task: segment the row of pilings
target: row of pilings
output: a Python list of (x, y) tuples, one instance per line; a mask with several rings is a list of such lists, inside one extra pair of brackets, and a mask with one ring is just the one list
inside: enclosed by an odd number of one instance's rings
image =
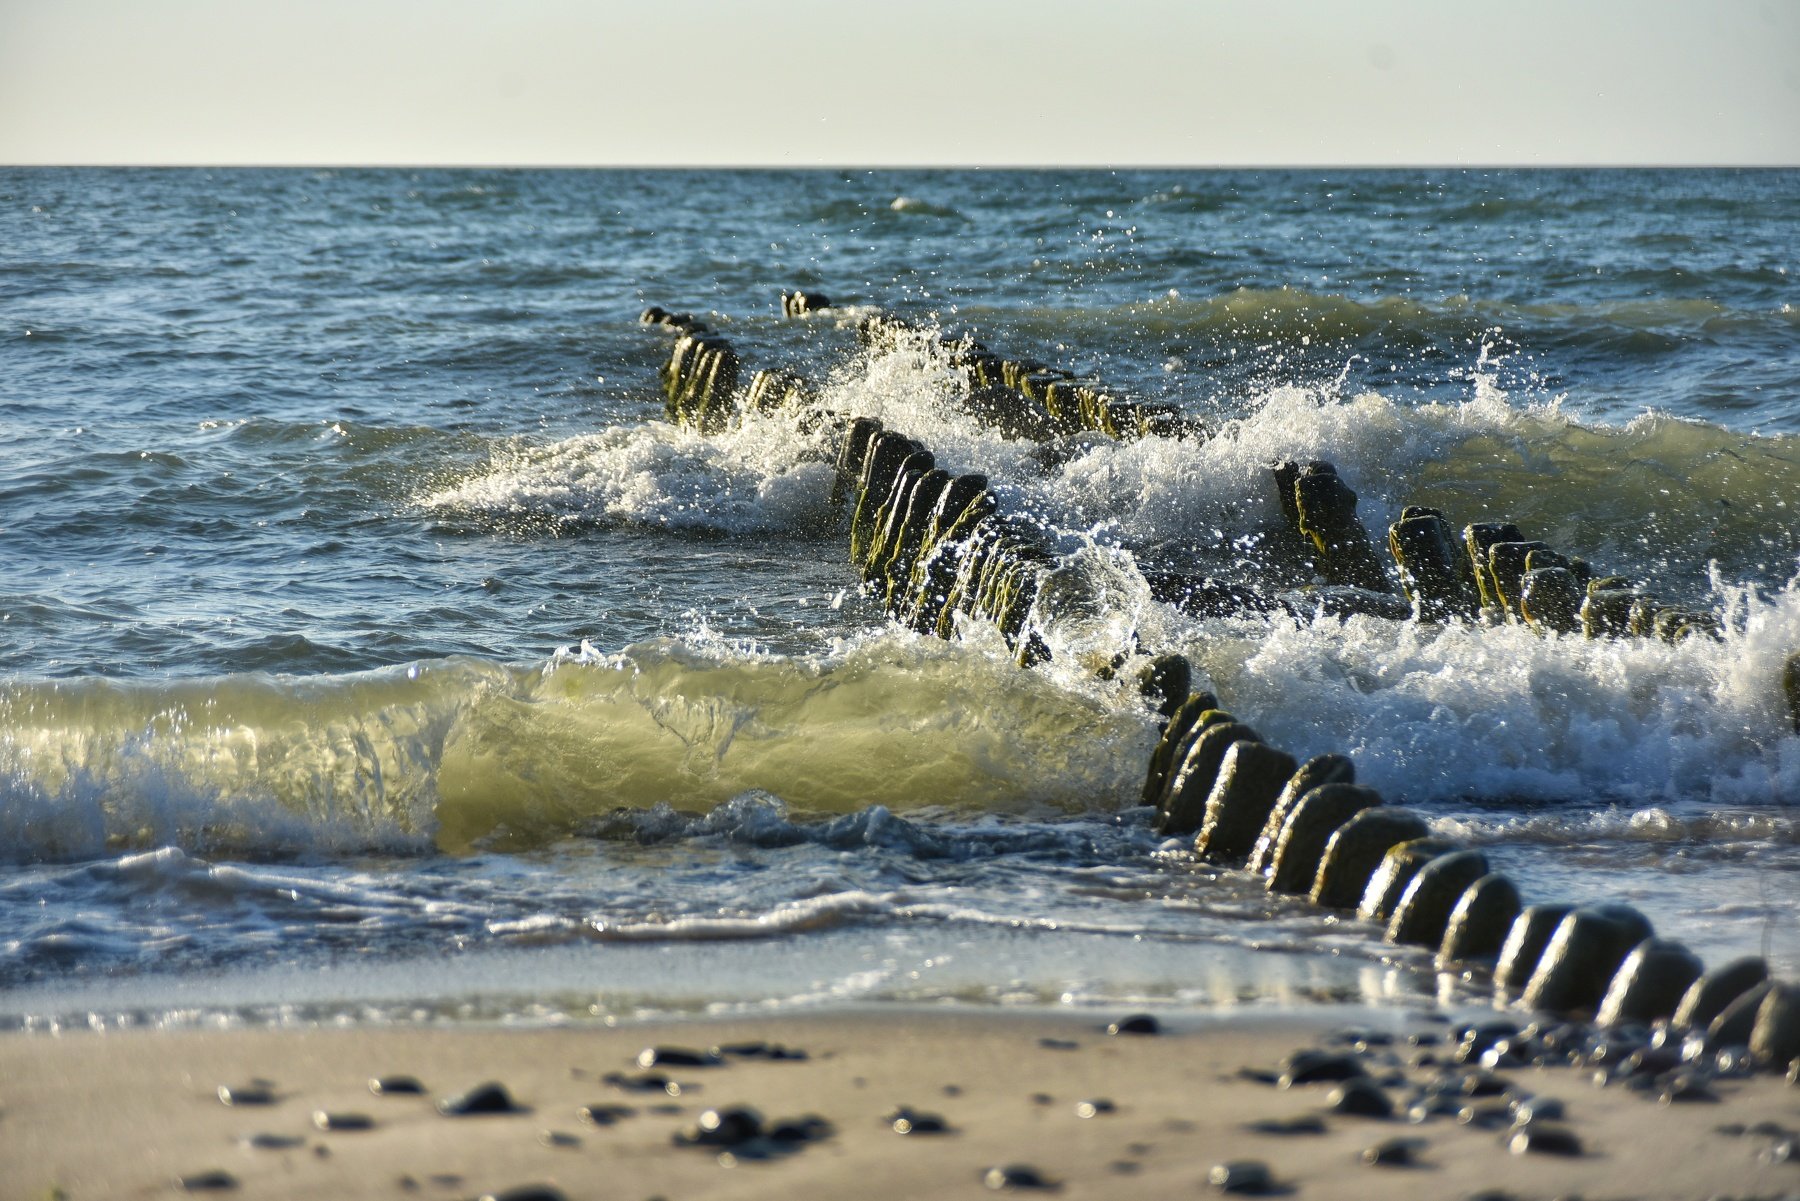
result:
[[(1299, 762), (1198, 690), (1183, 656), (1144, 656), (1130, 669), (1164, 724), (1141, 790), (1159, 833), (1190, 842), (1200, 860), (1248, 872), (1268, 889), (1371, 924), (1387, 943), (1431, 950), (1438, 969), (1490, 987), (1495, 1001), (1619, 1028), (1654, 1027), (1674, 1066), (1696, 1062), (1783, 1067), (1800, 1056), (1800, 986), (1775, 982), (1762, 958), (1743, 958), (1707, 973), (1692, 950), (1656, 936), (1647, 918), (1626, 904), (1529, 904), (1481, 851), (1432, 834), (1425, 818), (1356, 783), (1352, 760), (1334, 753)], [(1426, 621), (1521, 622), (1544, 632), (1658, 636), (1672, 640), (1720, 633), (1716, 614), (1657, 604), (1651, 594), (1526, 537), (1511, 522), (1472, 523), (1457, 536), (1441, 510), (1408, 506), (1389, 530), (1390, 577), (1356, 511), (1357, 496), (1329, 463), (1276, 463), (1270, 471), (1298, 559), (1322, 582), (1308, 597), (1336, 612), (1376, 612)], [(982, 473), (949, 474), (924, 444), (868, 415), (813, 413), (840, 428), (831, 501), (849, 514), (850, 557), (862, 580), (894, 620), (924, 634), (954, 638), (959, 614), (991, 622), (1025, 667), (1052, 655), (1037, 628), (1054, 619), (1063, 571), (1051, 531), (1026, 516), (1004, 512)], [(865, 346), (930, 336), (968, 380), (967, 407), (1012, 436), (1043, 437), (1087, 429), (1118, 437), (1205, 437), (1204, 427), (1161, 406), (1141, 405), (1031, 360), (1003, 358), (970, 338), (946, 339), (889, 316), (858, 323)], [(723, 428), (733, 411), (812, 405), (814, 390), (792, 370), (758, 372), (740, 396), (736, 352), (697, 321), (651, 308), (642, 319), (679, 332), (662, 376), (670, 419), (705, 432)], [(824, 302), (789, 308), (790, 316), (820, 311)], [(1793, 696), (1797, 658), (1787, 668)]]

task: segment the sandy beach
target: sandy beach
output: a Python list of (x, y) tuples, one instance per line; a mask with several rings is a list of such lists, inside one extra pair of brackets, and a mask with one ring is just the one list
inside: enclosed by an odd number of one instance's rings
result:
[[(1522, 1068), (1501, 1072), (1511, 1095), (1558, 1099), (1581, 1154), (1512, 1153), (1504, 1126), (1462, 1125), (1452, 1113), (1421, 1123), (1332, 1112), (1332, 1082), (1283, 1086), (1254, 1078), (1305, 1046), (1351, 1051), (1350, 1030), (1370, 1035), (1362, 1060), (1396, 1105), (1443, 1067), (1414, 1060), (1448, 1057), (1452, 1026), (1418, 1013), (1321, 1010), (1172, 1017), (1155, 1034), (1107, 1034), (1106, 1015), (867, 1009), (751, 1020), (685, 1020), (586, 1028), (380, 1027), (36, 1033), (0, 1037), (0, 1197), (85, 1199), (206, 1193), (273, 1198), (546, 1196), (651, 1198), (974, 1197), (997, 1185), (1034, 1193), (1029, 1176), (990, 1174), (1018, 1164), (1070, 1198), (1204, 1195), (1213, 1166), (1247, 1159), (1266, 1163), (1278, 1193), (1320, 1197), (1466, 1197), (1496, 1188), (1513, 1197), (1664, 1198), (1791, 1195), (1800, 1188), (1800, 1163), (1771, 1161), (1778, 1135), (1748, 1129), (1764, 1123), (1800, 1130), (1800, 1092), (1775, 1075), (1713, 1083), (1716, 1099), (1669, 1105), (1622, 1088), (1597, 1089), (1582, 1068)], [(751, 1106), (776, 1135), (734, 1145), (685, 1145), (707, 1111)], [(490, 1080), (503, 1084), (517, 1111), (445, 1117), (437, 1103)], [(721, 1065), (639, 1064), (640, 1052), (653, 1048), (725, 1049)], [(1364, 1151), (1393, 1139), (1407, 1140), (1401, 1167), (1364, 1163)], [(370, 1078), (416, 1077), (423, 1092), (372, 1093)], [(1280, 1133), (1255, 1126), (1315, 1116), (1324, 1130)], [(907, 1117), (915, 1131), (896, 1133), (895, 1115)]]

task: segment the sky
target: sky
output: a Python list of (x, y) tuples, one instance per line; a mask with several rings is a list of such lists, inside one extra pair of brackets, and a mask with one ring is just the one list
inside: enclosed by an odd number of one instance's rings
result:
[(1800, 164), (1800, 0), (1212, 0), (1070, 3), (1063, 0), (638, 0), (0, 0), (0, 164), (994, 165)]

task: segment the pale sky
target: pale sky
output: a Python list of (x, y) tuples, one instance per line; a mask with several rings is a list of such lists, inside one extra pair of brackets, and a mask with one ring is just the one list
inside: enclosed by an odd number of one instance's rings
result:
[(0, 163), (1007, 165), (1529, 164), (1600, 163), (1800, 164), (1800, 0), (1214, 0), (1071, 3), (1057, 0), (335, 0), (0, 0)]

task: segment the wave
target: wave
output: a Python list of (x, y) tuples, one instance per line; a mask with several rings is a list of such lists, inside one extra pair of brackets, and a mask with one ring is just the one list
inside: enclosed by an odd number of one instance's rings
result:
[[(1013, 665), (994, 632), (971, 628), (965, 640), (948, 644), (892, 630), (845, 641), (825, 656), (784, 657), (695, 638), (644, 643), (610, 654), (578, 647), (535, 669), (460, 658), (377, 672), (305, 677), (250, 675), (156, 683), (88, 679), (5, 684), (0, 701), (0, 843), (15, 860), (64, 859), (166, 846), (259, 858), (318, 853), (522, 850), (576, 837), (647, 839), (707, 832), (776, 845), (797, 837), (867, 839), (888, 813), (1111, 813), (1133, 804), (1156, 730), (1130, 684)], [(1662, 806), (1686, 824), (1713, 805), (1789, 806), (1800, 793), (1800, 746), (1779, 696), (1780, 661), (1800, 640), (1800, 587), (1770, 598), (1739, 591), (1722, 642), (1540, 638), (1522, 627), (1433, 629), (1369, 618), (1266, 622), (1261, 618), (1192, 619), (1146, 611), (1141, 629), (1187, 654), (1239, 716), (1295, 755), (1347, 750), (1363, 778), (1398, 802), (1453, 811), (1473, 800), (1566, 802), (1584, 810)], [(804, 822), (864, 814), (839, 830), (796, 835), (792, 824), (760, 825), (745, 796), (776, 797)]]
[(249, 674), (206, 680), (148, 683), (93, 680), (7, 683), (0, 694), (0, 842), (12, 858), (57, 859), (167, 845), (260, 857), (322, 852), (519, 849), (595, 830), (617, 806), (705, 812), (748, 791), (774, 792), (803, 812), (850, 813), (878, 805), (901, 812), (931, 806), (983, 811), (1115, 809), (1133, 790), (1155, 734), (1141, 706), (1071, 693), (1003, 658), (893, 634), (847, 645), (821, 660), (801, 660), (672, 641), (643, 644), (612, 655), (578, 650), (536, 670), (461, 658), (351, 675), (292, 677)]

